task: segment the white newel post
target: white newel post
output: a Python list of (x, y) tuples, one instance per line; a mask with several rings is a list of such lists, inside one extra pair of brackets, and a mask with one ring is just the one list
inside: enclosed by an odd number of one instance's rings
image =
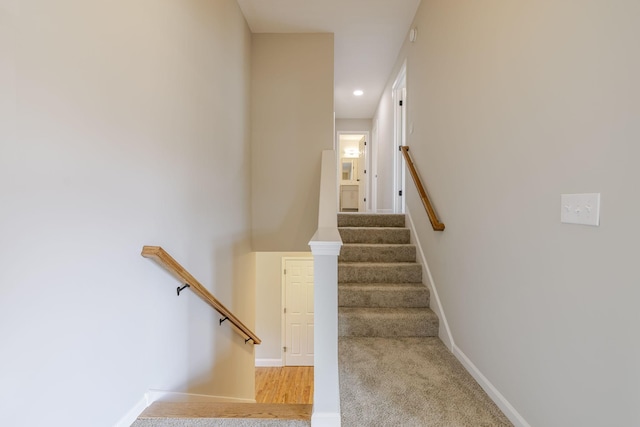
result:
[(337, 191), (337, 164), (335, 151), (327, 150), (322, 152), (322, 164), (318, 220), (318, 229), (309, 243), (314, 257), (314, 403), (311, 423), (312, 427), (341, 427), (338, 362), (338, 257), (342, 245), (342, 241), (337, 228), (338, 196)]
[(312, 421), (312, 427), (334, 427), (341, 426), (338, 366), (338, 291), (337, 287), (338, 273), (338, 257), (342, 243), (336, 228), (319, 229), (310, 244), (314, 259), (314, 365), (314, 397)]

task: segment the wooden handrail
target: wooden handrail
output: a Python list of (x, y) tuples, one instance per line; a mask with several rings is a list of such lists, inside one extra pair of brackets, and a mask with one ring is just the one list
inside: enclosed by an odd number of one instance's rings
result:
[(146, 258), (152, 259), (162, 266), (183, 284), (187, 284), (191, 290), (219, 313), (223, 318), (227, 318), (238, 330), (248, 337), (247, 341), (250, 340), (255, 344), (260, 344), (261, 340), (245, 325), (219, 301), (184, 268), (162, 248), (158, 246), (144, 246), (141, 255)]
[(402, 151), (411, 175), (413, 179), (423, 204), (425, 208), (434, 231), (443, 231), (445, 228), (445, 224), (439, 221), (422, 183), (409, 153), (409, 146), (401, 146)]

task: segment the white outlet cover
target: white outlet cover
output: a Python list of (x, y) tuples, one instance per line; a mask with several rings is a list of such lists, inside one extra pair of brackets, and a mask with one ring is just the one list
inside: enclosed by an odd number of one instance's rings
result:
[(588, 225), (595, 226), (599, 226), (600, 218), (600, 193), (586, 193), (582, 194), (561, 194), (561, 222), (564, 223)]

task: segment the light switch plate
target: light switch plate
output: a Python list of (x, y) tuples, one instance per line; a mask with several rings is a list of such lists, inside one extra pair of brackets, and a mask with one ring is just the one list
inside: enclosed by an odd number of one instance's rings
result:
[(566, 223), (579, 224), (595, 226), (599, 226), (600, 206), (600, 193), (588, 193), (584, 194), (561, 194), (561, 222)]

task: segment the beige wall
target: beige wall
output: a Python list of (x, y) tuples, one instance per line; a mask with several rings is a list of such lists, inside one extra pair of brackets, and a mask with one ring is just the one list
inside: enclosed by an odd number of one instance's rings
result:
[[(640, 426), (637, 402), (640, 380), (638, 327), (640, 323), (637, 237), (640, 233), (637, 219), (640, 146), (640, 52), (638, 48), (640, 3), (629, 1), (510, 2), (505, 0), (444, 2), (423, 0), (415, 20), (419, 38), (415, 44), (404, 44), (408, 62), (408, 118), (415, 130), (408, 140), (416, 163), (447, 229), (442, 233), (433, 232), (411, 186), (408, 200), (456, 344), (531, 426)], [(602, 192), (601, 227), (560, 224), (560, 193)]]
[(254, 326), (254, 260), (250, 247), (250, 146), (249, 133), (250, 33), (235, 0), (150, 1), (0, 0), (0, 260), (0, 379), (0, 425), (112, 426), (141, 400), (148, 389), (194, 392), (252, 399), (254, 395), (253, 348), (228, 326), (219, 327), (217, 314), (188, 291), (177, 298), (174, 290), (180, 284), (152, 262), (139, 256), (143, 244), (162, 245), (247, 324)]
[(317, 227), (321, 151), (333, 147), (333, 34), (254, 34), (252, 48), (252, 99), (251, 103), (252, 201), (253, 249), (257, 251), (307, 251), (309, 241)]
[(358, 131), (356, 132), (365, 131), (371, 133), (372, 121), (371, 119), (336, 119), (335, 121), (336, 139), (337, 137), (337, 132), (349, 132)]

